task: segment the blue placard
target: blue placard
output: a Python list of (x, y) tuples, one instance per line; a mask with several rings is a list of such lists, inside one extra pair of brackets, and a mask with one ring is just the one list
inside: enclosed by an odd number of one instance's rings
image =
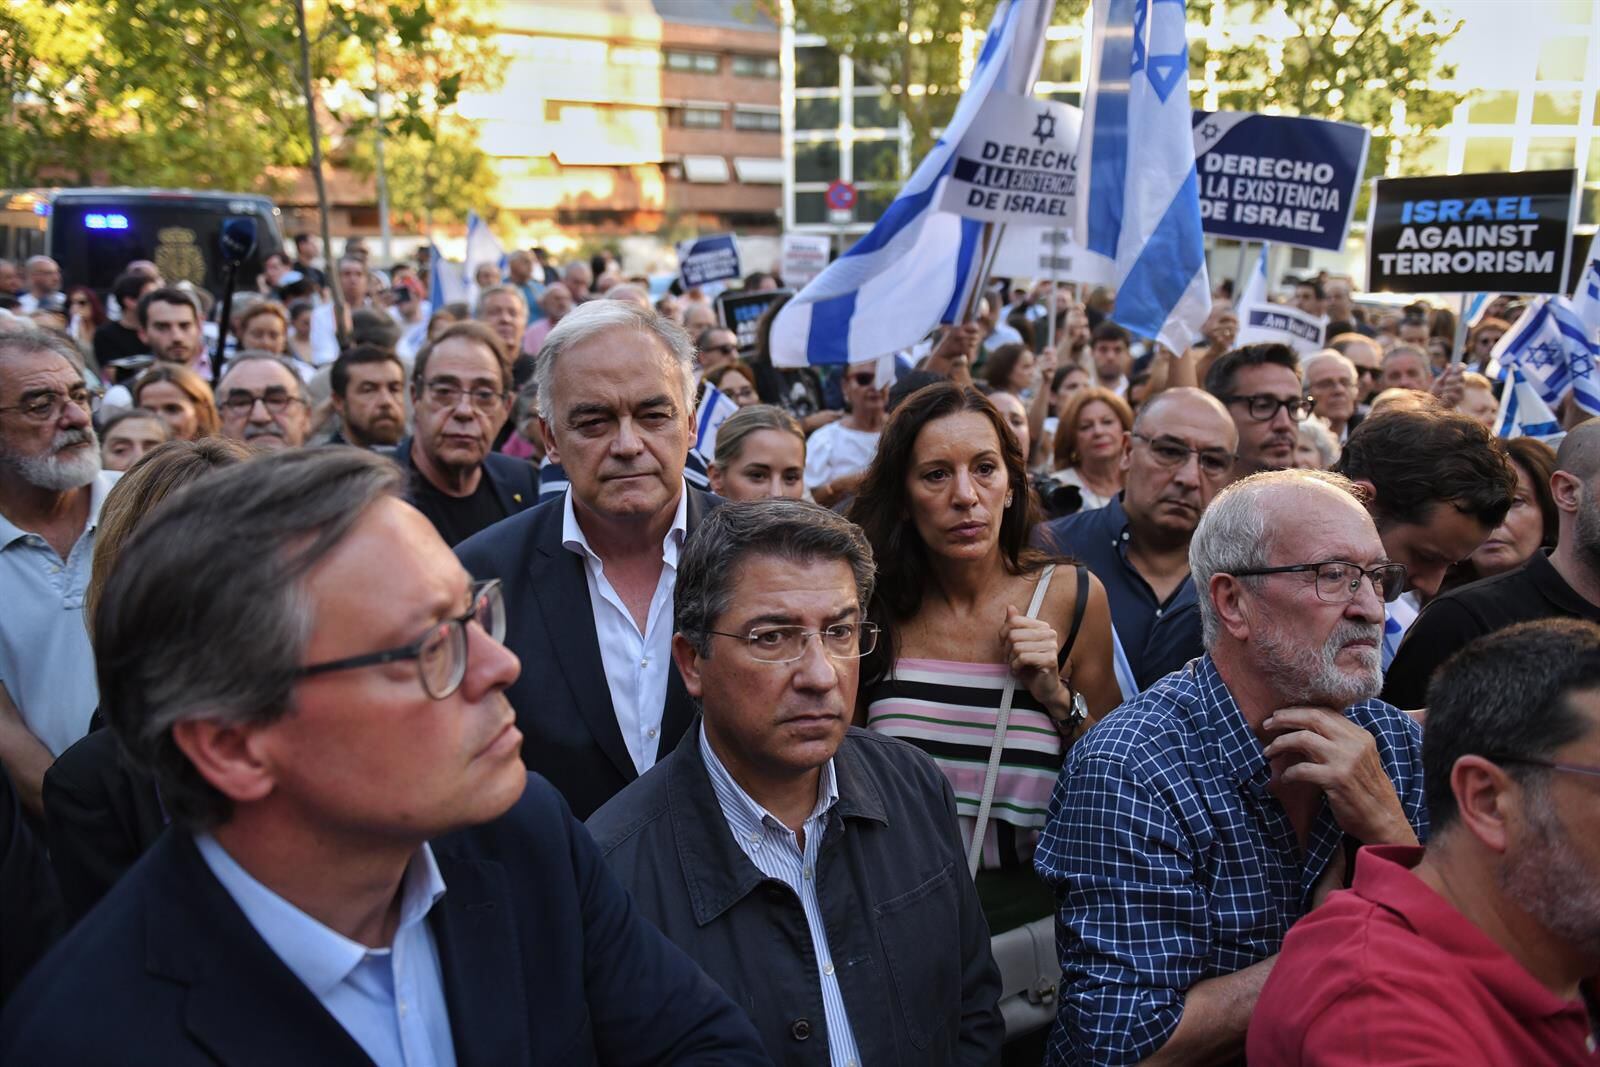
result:
[(680, 276), (684, 289), (693, 288), (741, 276), (738, 246), (735, 236), (730, 233), (699, 238), (679, 244)]
[(1370, 141), (1367, 129), (1358, 125), (1310, 118), (1243, 113), (1195, 111), (1193, 121), (1203, 232), (1221, 236), (1336, 251), (1344, 248)]

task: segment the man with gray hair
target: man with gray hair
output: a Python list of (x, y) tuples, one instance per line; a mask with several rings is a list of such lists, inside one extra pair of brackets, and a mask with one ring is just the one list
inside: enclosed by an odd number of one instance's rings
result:
[(19, 309), (25, 313), (31, 313), (55, 300), (62, 300), (62, 272), (56, 261), (45, 255), (34, 255), (25, 262), (26, 279), (28, 288), (18, 298)]
[(246, 350), (234, 357), (218, 385), (216, 397), (221, 419), (222, 434), (258, 450), (272, 451), (301, 447), (310, 433), (309, 408), (301, 378), (284, 357), (262, 352)]
[(965, 871), (953, 791), (935, 765), (910, 744), (852, 726), (861, 656), (874, 649), (878, 628), (864, 619), (875, 576), (870, 546), (860, 528), (818, 505), (797, 500), (731, 503), (712, 511), (685, 546), (674, 596), (673, 659), (704, 714), (655, 768), (627, 787), (588, 821), (599, 847), (640, 910), (745, 1006), (775, 1063), (797, 1062), (800, 1041), (810, 1063), (985, 1064), (1000, 1046), (999, 982), (976, 889)]
[(1404, 567), (1390, 563), (1372, 520), (1345, 478), (1320, 472), (1293, 470), (1252, 475), (1218, 494), (1201, 519), (1190, 544), (1190, 565), (1199, 593), (1205, 654), (1125, 704), (1071, 749), (1054, 791), (1049, 822), (1035, 854), (1035, 868), (1056, 891), (1058, 940), (1065, 978), (1046, 1064), (1220, 1062), (1241, 1057), (1251, 1011), (1288, 927), (1348, 879), (1347, 855), (1355, 844), (1414, 844), (1426, 835), (1418, 724), (1402, 712), (1377, 700), (1384, 605), (1405, 587)]
[(99, 447), (91, 420), (91, 399), (79, 367), (80, 356), (69, 342), (44, 332), (26, 330), (0, 334), (0, 762), (13, 779), (24, 804), (37, 815), (44, 772), (60, 753), (85, 734), (97, 702), (93, 654), (81, 616), (100, 508), (118, 474), (101, 471)]
[(564, 494), (492, 526), (458, 545), (458, 554), (477, 578), (500, 578), (515, 609), (506, 640), (523, 661), (523, 672), (508, 694), (528, 743), (523, 758), (558, 786), (580, 818), (585, 818), (677, 744), (692, 716), (692, 705), (671, 659), (672, 598), (680, 548), (715, 499), (684, 483), (683, 471), (692, 435), (693, 349), (683, 329), (628, 301), (597, 300), (580, 306), (550, 332), (539, 355), (535, 375), (542, 436), (550, 458), (561, 465), (570, 483)]
[[(151, 514), (128, 543), (101, 599), (94, 627), (105, 712), (123, 750), (154, 779), (173, 825), (27, 979), (0, 1019), (0, 1061), (22, 1064), (368, 1064), (389, 1067), (420, 1063), (751, 1064), (762, 1062), (757, 1038), (731, 1001), (631, 907), (588, 836), (547, 783), (527, 774), (517, 754), (522, 741), (504, 694), (519, 664), (501, 642), (505, 605), (497, 583), (474, 583), (421, 515), (400, 500), (401, 473), (388, 459), (354, 448), (280, 453), (215, 473)], [(83, 1004), (94, 1003), (94, 1025), (83, 1025)]]
[(1358, 376), (1355, 364), (1347, 357), (1331, 349), (1325, 349), (1306, 358), (1302, 365), (1307, 394), (1314, 400), (1316, 414), (1324, 420), (1340, 445), (1348, 439), (1349, 432), (1359, 425), (1361, 418), (1357, 411)]

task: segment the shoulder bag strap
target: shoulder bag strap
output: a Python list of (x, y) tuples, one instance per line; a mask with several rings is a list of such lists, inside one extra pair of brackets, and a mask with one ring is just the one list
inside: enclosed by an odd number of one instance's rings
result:
[[(1007, 730), (1016, 683), (1016, 676), (1008, 671), (998, 711), (994, 736), (968, 855), (969, 876), (975, 876), (981, 861), (983, 845)], [(1027, 613), (1031, 617), (1037, 617), (1055, 569), (1053, 564), (1045, 567), (1039, 579)]]
[(1068, 634), (1058, 656), (1058, 666), (1065, 666), (1081, 627), (1085, 613), (1089, 592), (1089, 579), (1086, 565), (1079, 563), (1074, 568), (1077, 582), (1073, 617)]

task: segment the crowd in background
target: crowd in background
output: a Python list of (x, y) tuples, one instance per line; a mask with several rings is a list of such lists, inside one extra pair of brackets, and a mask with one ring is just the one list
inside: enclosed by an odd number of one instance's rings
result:
[[(1582, 1063), (1594, 1055), (1586, 985), (1600, 965), (1592, 780), (1600, 761), (1600, 420), (1573, 426), (1560, 448), (1494, 436), (1500, 396), (1489, 357), (1520, 308), (1502, 296), (1463, 334), (1447, 308), (1365, 301), (1343, 277), (1289, 279), (1295, 306), (1327, 321), (1323, 351), (1246, 343), (1225, 285), (1192, 349), (1168, 352), (1118, 326), (1109, 289), (998, 281), (972, 316), (887, 361), (832, 367), (777, 367), (766, 336), (789, 291), (763, 271), (738, 288), (774, 294), (753, 339), (742, 341), (709, 293), (627, 275), (609, 254), (557, 264), (540, 248), (473, 266), (469, 301), (431, 307), (427, 263), (378, 264), (358, 237), (334, 259), (301, 234), (218, 319), (217, 295), (133, 261), (104, 294), (73, 283), (47, 257), (0, 265), (0, 875), (0, 1054), (9, 1062), (247, 1063), (252, 1042), (273, 1062), (1125, 1063), (1308, 1063)], [(708, 396), (738, 408), (706, 436)]]

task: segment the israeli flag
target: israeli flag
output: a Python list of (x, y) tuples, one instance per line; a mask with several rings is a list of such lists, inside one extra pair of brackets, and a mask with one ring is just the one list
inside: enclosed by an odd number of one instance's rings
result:
[(1580, 408), (1592, 414), (1600, 414), (1600, 375), (1595, 366), (1600, 357), (1600, 347), (1569, 300), (1562, 296), (1536, 298), (1512, 327), (1497, 343), (1491, 354), (1502, 381), (1511, 369), (1518, 370), (1549, 410), (1559, 407), (1570, 391)]
[(1513, 366), (1507, 369), (1508, 378), (1503, 393), (1495, 431), (1497, 436), (1504, 439), (1531, 437), (1556, 447), (1564, 435), (1560, 423), (1535, 386), (1530, 383), (1518, 367)]
[(1036, 78), (1055, 0), (999, 0), (969, 83), (949, 125), (873, 228), (812, 281), (777, 313), (769, 339), (773, 363), (782, 367), (869, 362), (915, 345), (935, 324), (956, 322), (981, 270), (978, 252), (984, 223), (937, 210), (956, 150), (990, 93), (1029, 94)]
[(463, 273), (467, 288), (467, 298), (474, 309), (482, 293), (475, 277), (476, 268), (485, 263), (495, 263), (502, 279), (506, 274), (508, 259), (505, 249), (489, 228), (488, 224), (474, 212), (469, 212)]
[(1571, 302), (1573, 312), (1586, 329), (1591, 340), (1600, 339), (1600, 255), (1590, 259), (1580, 279), (1576, 293)]
[(696, 416), (695, 425), (696, 435), (693, 449), (708, 463), (714, 459), (717, 433), (722, 423), (739, 409), (737, 404), (711, 384), (706, 383)]
[(1078, 170), (1080, 174), (1078, 236), (1091, 251), (1115, 260), (1116, 303), (1112, 319), (1137, 335), (1154, 338), (1181, 354), (1197, 336), (1212, 304), (1204, 253), (1188, 81), (1185, 3), (1181, 0), (1097, 0), (1093, 5), (1092, 67), (1084, 103), (1084, 138), (1080, 143)]
[(466, 285), (460, 267), (445, 260), (437, 246), (430, 242), (429, 249), (430, 307), (434, 310), (442, 309), (446, 304), (467, 300)]

